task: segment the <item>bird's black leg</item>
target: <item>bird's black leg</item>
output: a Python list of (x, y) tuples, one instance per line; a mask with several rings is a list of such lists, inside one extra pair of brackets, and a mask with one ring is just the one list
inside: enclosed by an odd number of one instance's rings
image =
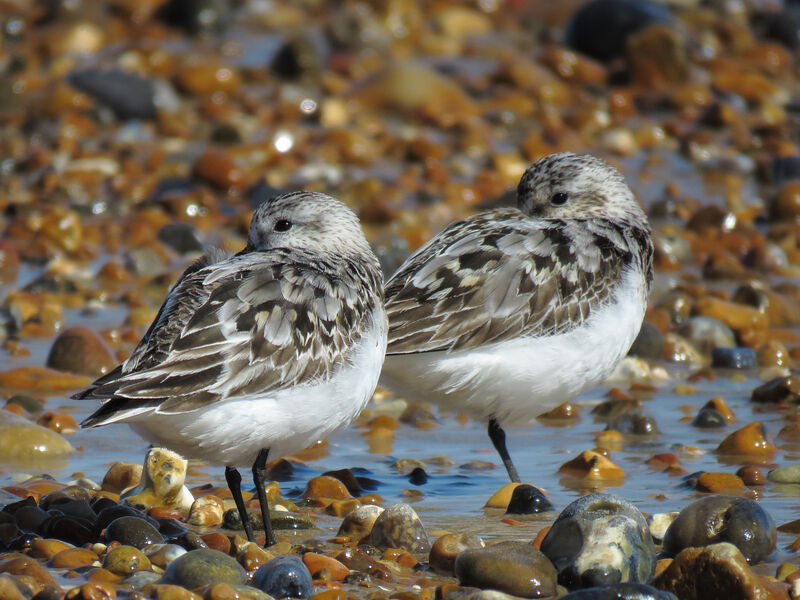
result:
[(262, 449), (259, 453), (252, 467), (253, 478), (259, 500), (265, 533), (265, 547), (273, 546), (276, 542), (272, 529), (270, 518), (270, 513), (264, 485), (266, 477), (266, 465), (269, 449)]
[(520, 482), (520, 478), (508, 452), (506, 445), (506, 437), (505, 433), (496, 420), (492, 418), (488, 423), (488, 434), (495, 448), (499, 454), (512, 482)]
[(253, 530), (248, 517), (243, 497), (241, 491), (241, 475), (235, 467), (226, 466), (225, 475), (228, 486), (231, 492), (240, 517), (247, 536), (248, 541), (254, 541), (254, 537)]

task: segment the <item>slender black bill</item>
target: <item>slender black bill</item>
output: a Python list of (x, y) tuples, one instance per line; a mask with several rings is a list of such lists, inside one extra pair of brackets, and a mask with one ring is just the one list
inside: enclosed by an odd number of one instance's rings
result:
[(243, 497), (241, 491), (241, 476), (237, 469), (233, 467), (227, 466), (225, 470), (226, 481), (233, 497), (236, 507), (245, 530), (248, 541), (254, 541), (254, 537), (253, 530), (248, 517)]
[(261, 512), (265, 533), (265, 547), (273, 546), (276, 542), (271, 525), (270, 513), (265, 490), (266, 466), (269, 450), (263, 448), (259, 453), (253, 465), (252, 469), (253, 479), (259, 500)]
[(506, 446), (506, 434), (495, 419), (490, 419), (488, 425), (488, 434), (495, 448), (500, 456), (505, 467), (512, 482), (521, 482), (517, 470), (512, 461)]

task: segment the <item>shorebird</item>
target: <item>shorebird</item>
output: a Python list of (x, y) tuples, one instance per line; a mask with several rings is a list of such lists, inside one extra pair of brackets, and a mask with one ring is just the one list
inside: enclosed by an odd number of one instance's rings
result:
[(411, 255), (385, 285), (386, 307), (389, 318), (389, 341), (380, 384), (409, 398), (432, 401), (451, 410), (470, 413), (488, 421), (488, 434), (513, 482), (520, 479), (506, 447), (504, 426), (528, 424), (543, 412), (573, 398), (604, 380), (629, 350), (641, 326), (652, 281), (653, 246), (647, 219), (620, 172), (599, 158), (560, 152), (539, 160), (526, 171), (517, 188), (517, 208), (489, 210), (452, 224)]
[(387, 332), (380, 266), (363, 234), (358, 219), (344, 204), (324, 194), (299, 192), (274, 197), (259, 206), (252, 217), (247, 246), (231, 258), (218, 251), (210, 252), (191, 265), (175, 284), (139, 345), (124, 363), (74, 397), (106, 400), (82, 425), (87, 428), (125, 421), (147, 441), (175, 450), (185, 456), (225, 466), (225, 476), (249, 540), (255, 540), (241, 492), (238, 466), (251, 465), (268, 545), (275, 543), (264, 486), (267, 459), (288, 455), (326, 437), (353, 420), (372, 396), (384, 357)]

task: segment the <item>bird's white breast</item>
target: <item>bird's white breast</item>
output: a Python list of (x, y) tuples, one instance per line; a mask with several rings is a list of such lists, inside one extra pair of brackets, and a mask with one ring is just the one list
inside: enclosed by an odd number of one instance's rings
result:
[(539, 414), (568, 400), (596, 385), (606, 378), (628, 351), (640, 329), (646, 306), (646, 285), (643, 274), (637, 270), (627, 269), (611, 302), (595, 309), (585, 323), (565, 333), (546, 337), (524, 337), (466, 350), (391, 355), (386, 357), (381, 377), (381, 384), (409, 398), (434, 402), (455, 411), (470, 413), (485, 419), (494, 418), (507, 425), (531, 423)]

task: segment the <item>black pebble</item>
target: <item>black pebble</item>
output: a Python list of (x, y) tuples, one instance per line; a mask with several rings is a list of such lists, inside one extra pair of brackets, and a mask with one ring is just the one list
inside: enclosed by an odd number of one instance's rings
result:
[(553, 507), (550, 502), (538, 488), (528, 484), (521, 484), (514, 489), (507, 509), (506, 514), (533, 514), (549, 510)]

